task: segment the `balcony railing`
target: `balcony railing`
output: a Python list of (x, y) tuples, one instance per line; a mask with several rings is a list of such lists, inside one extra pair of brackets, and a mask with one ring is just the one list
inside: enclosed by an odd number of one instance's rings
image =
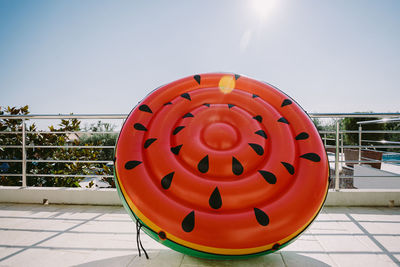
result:
[[(33, 186), (28, 182), (29, 178), (56, 179), (74, 178), (77, 182), (83, 178), (100, 178), (112, 181), (113, 157), (101, 158), (85, 157), (85, 153), (79, 157), (75, 155), (71, 158), (52, 158), (35, 155), (35, 150), (57, 150), (63, 152), (72, 150), (79, 151), (85, 150), (96, 151), (113, 151), (116, 139), (110, 145), (88, 144), (81, 144), (80, 139), (84, 136), (94, 136), (108, 134), (117, 135), (127, 114), (83, 114), (79, 115), (0, 115), (0, 122), (9, 122), (14, 119), (15, 130), (5, 129), (0, 131), (0, 182), (5, 179), (14, 179), (18, 182), (18, 186)], [(374, 188), (375, 182), (380, 183), (376, 188), (383, 188), (382, 183), (389, 188), (400, 186), (400, 127), (380, 130), (367, 130), (367, 125), (389, 123), (396, 125), (400, 124), (400, 113), (313, 113), (309, 114), (312, 119), (317, 119), (321, 127), (320, 134), (326, 148), (330, 165), (331, 188), (338, 191), (344, 188)], [(91, 122), (102, 120), (114, 125), (113, 129), (100, 130), (89, 126), (87, 130), (69, 131), (61, 131), (57, 129), (39, 130), (29, 130), (33, 122), (45, 128), (59, 119), (66, 120), (77, 119), (81, 121)], [(83, 164), (85, 171), (81, 173), (55, 172), (51, 167), (55, 164), (65, 164), (69, 166)], [(57, 145), (57, 140), (44, 144), (32, 142), (34, 135), (39, 139), (47, 136), (63, 135), (66, 139), (62, 145)], [(343, 129), (342, 121), (346, 118), (370, 118), (370, 121), (358, 121), (358, 129), (354, 130)], [(46, 173), (38, 173), (36, 166), (42, 163), (42, 170), (46, 168)], [(385, 136), (382, 140), (375, 139), (377, 135)], [(12, 173), (11, 166), (18, 166)], [(14, 140), (11, 143), (3, 140)], [(8, 153), (11, 149), (15, 153)], [(354, 135), (358, 138), (349, 138)]]

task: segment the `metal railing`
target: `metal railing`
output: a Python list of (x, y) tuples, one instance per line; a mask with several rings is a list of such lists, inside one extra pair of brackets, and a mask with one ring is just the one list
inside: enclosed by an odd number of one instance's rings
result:
[[(346, 179), (350, 179), (350, 185), (355, 177), (362, 178), (375, 177), (375, 174), (367, 175), (354, 175), (355, 166), (361, 166), (365, 164), (391, 164), (400, 169), (400, 130), (366, 130), (364, 125), (378, 123), (399, 123), (400, 113), (309, 113), (311, 119), (325, 120), (331, 129), (320, 130), (320, 134), (328, 153), (331, 172), (331, 188), (339, 190), (350, 186), (340, 182)], [(16, 144), (0, 143), (0, 166), (4, 166), (0, 171), (0, 177), (20, 177), (20, 184), (24, 187), (28, 186), (27, 177), (35, 177), (82, 178), (87, 177), (110, 178), (114, 177), (110, 172), (97, 174), (79, 173), (72, 174), (58, 173), (35, 173), (29, 169), (28, 165), (43, 163), (50, 164), (85, 164), (89, 166), (93, 164), (106, 164), (110, 166), (112, 171), (113, 163), (112, 158), (100, 159), (86, 159), (82, 157), (75, 159), (37, 158), (28, 158), (28, 152), (37, 149), (88, 150), (112, 150), (114, 145), (81, 144), (77, 142), (72, 142), (61, 145), (49, 144), (37, 144), (27, 143), (28, 137), (34, 135), (62, 135), (66, 136), (73, 135), (87, 135), (118, 134), (120, 130), (96, 131), (90, 130), (82, 131), (40, 130), (30, 131), (27, 127), (27, 122), (49, 120), (57, 120), (61, 119), (68, 120), (74, 119), (85, 120), (105, 120), (118, 122), (120, 128), (127, 114), (86, 114), (72, 115), (0, 115), (0, 121), (13, 120), (21, 120), (19, 125), (15, 131), (6, 130), (0, 131), (0, 137), (8, 135), (20, 136)], [(346, 118), (380, 118), (380, 120), (359, 121), (357, 130), (342, 130), (342, 120)], [(390, 134), (396, 137), (395, 140), (374, 140), (362, 139), (365, 134)], [(391, 153), (395, 158), (391, 159), (363, 157), (363, 152), (373, 151), (385, 155)], [(21, 173), (7, 173), (4, 164), (21, 164)], [(21, 158), (7, 158), (6, 151), (10, 149), (19, 149), (21, 153)], [(349, 135), (358, 135), (358, 143), (351, 143), (347, 140)], [(347, 152), (355, 150), (359, 153), (357, 158), (347, 158)], [(379, 177), (400, 177), (400, 171), (386, 176), (381, 174)]]

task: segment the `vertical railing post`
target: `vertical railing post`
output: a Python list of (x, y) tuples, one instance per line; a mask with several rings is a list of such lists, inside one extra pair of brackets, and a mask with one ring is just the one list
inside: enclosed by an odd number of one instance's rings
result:
[(336, 130), (335, 147), (335, 190), (338, 191), (340, 190), (339, 172), (339, 118), (336, 122)]
[(359, 124), (358, 133), (358, 147), (359, 145), (358, 150), (358, 164), (361, 165), (361, 161), (362, 155), (361, 157), (362, 149), (361, 151), (362, 141), (362, 126), (363, 125)]
[(340, 156), (341, 164), (339, 165), (343, 166), (344, 164), (344, 139), (343, 141), (344, 137), (342, 132), (341, 135), (341, 152)]
[(23, 119), (22, 122), (22, 186), (25, 187), (27, 186), (26, 173), (26, 135), (26, 130), (25, 119)]
[(326, 141), (327, 136), (326, 138), (326, 133), (324, 133), (324, 142), (325, 150), (327, 145), (327, 139)]

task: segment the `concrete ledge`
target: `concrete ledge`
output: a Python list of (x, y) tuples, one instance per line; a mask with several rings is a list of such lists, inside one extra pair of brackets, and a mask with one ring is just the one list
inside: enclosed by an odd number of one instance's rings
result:
[(328, 206), (382, 206), (387, 207), (400, 206), (400, 189), (394, 189), (390, 190), (388, 189), (344, 189), (340, 191), (329, 191), (327, 199), (325, 205)]
[(98, 205), (122, 205), (117, 192), (116, 189), (95, 189), (73, 188), (56, 187), (52, 188), (28, 187), (25, 188), (21, 187), (10, 187), (0, 186), (0, 202), (7, 203), (31, 203), (42, 204), (46, 199), (49, 204), (65, 204)]
[[(18, 187), (14, 187), (0, 186), (0, 202), (5, 203), (32, 203), (41, 204), (46, 200), (51, 204), (69, 204), (92, 205), (122, 205), (116, 189), (95, 189), (73, 188), (64, 188), (60, 187), (54, 188), (26, 187), (28, 188)], [(325, 206), (380, 206), (384, 207), (393, 206), (400, 206), (400, 189), (389, 190), (379, 189), (344, 189), (338, 192), (331, 190), (329, 191)]]

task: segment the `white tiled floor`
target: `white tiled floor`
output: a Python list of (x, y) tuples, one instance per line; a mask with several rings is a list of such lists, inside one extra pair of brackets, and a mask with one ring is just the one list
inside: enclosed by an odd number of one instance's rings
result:
[(225, 261), (205, 260), (184, 255), (164, 247), (142, 233), (141, 237), (143, 244), (150, 256), (150, 260), (138, 256), (136, 246), (135, 226), (122, 207), (102, 206), (24, 205), (0, 204), (0, 266), (131, 266), (292, 266), (400, 266), (400, 208), (368, 208), (340, 207), (324, 208), (312, 226), (295, 242), (276, 253), (247, 260)]

